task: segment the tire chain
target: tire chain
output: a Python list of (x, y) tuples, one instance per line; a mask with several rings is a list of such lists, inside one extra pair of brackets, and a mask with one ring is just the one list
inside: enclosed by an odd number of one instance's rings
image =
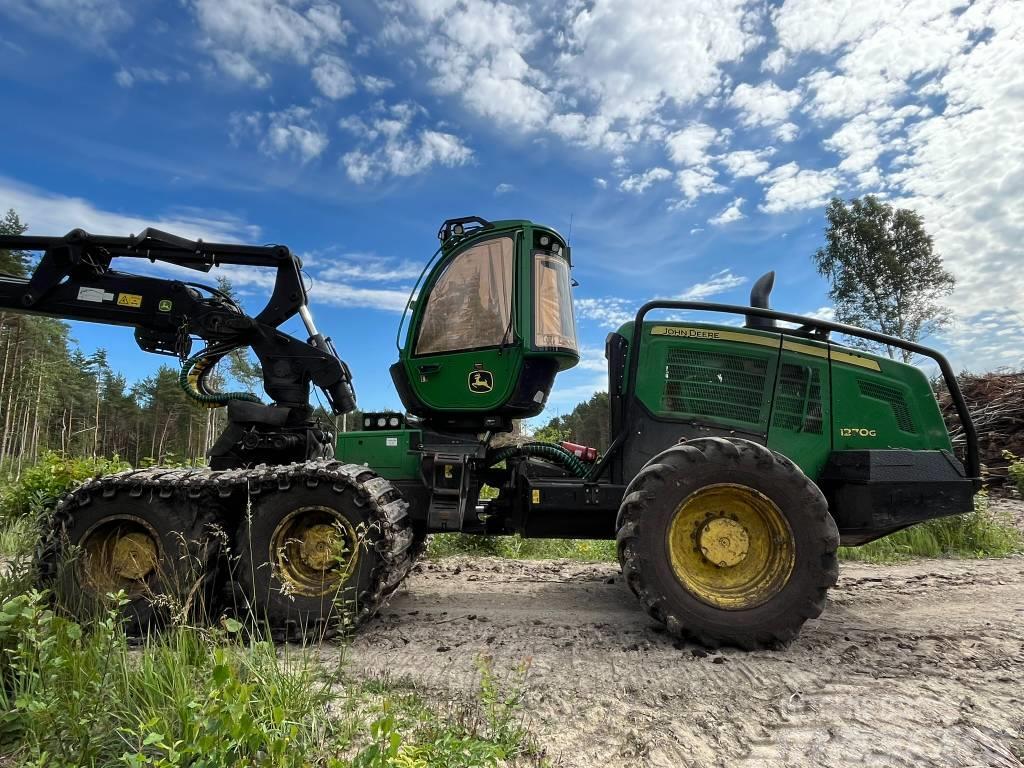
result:
[[(90, 504), (94, 498), (111, 498), (123, 492), (136, 499), (148, 493), (167, 499), (179, 493), (181, 502), (195, 506), (197, 517), (212, 537), (216, 535), (211, 526), (218, 526), (230, 535), (241, 520), (247, 501), (265, 491), (286, 492), (293, 487), (315, 488), (327, 482), (336, 493), (353, 491), (361, 507), (367, 511), (367, 525), (375, 526), (381, 535), (374, 548), (380, 556), (355, 616), (349, 617), (349, 628), (357, 627), (373, 616), (402, 582), (422, 550), (412, 545), (414, 537), (406, 502), (392, 484), (365, 466), (330, 460), (317, 460), (286, 465), (260, 465), (251, 469), (212, 470), (204, 468), (169, 469), (162, 467), (126, 471), (87, 480), (60, 499), (35, 550), (40, 585), (46, 587), (56, 578), (63, 555), (66, 534), (76, 510)], [(273, 639), (280, 641), (300, 640), (306, 635), (324, 639), (338, 633), (337, 623), (321, 620), (315, 628), (299, 628), (293, 620), (270, 628)], [(202, 510), (216, 509), (212, 516)], [(229, 514), (237, 503), (236, 514)]]

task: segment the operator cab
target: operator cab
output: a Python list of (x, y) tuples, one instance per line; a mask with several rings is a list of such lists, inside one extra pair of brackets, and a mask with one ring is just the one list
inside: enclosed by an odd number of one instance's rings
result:
[(424, 270), (407, 307), (407, 331), (398, 362), (391, 367), (392, 378), (406, 409), (438, 429), (509, 430), (513, 419), (533, 417), (542, 411), (557, 373), (578, 364), (579, 356), (571, 294), (570, 251), (563, 238), (554, 230), (522, 220), (489, 222), (477, 217), (447, 220), (439, 230), (440, 248)]

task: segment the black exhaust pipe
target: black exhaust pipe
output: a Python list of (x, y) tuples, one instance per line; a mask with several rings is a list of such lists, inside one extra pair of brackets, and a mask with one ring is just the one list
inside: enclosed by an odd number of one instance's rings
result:
[[(769, 298), (774, 285), (775, 271), (770, 271), (759, 278), (752, 287), (750, 295), (750, 305), (755, 308), (770, 309)], [(745, 327), (755, 329), (775, 329), (777, 325), (775, 319), (764, 318), (752, 315), (746, 315)]]

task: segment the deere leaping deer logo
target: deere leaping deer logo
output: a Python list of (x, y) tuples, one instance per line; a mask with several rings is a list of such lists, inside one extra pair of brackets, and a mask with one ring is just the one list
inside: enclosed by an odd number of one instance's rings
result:
[(491, 372), (484, 370), (475, 370), (469, 373), (468, 385), (470, 392), (482, 394), (490, 392), (493, 388), (493, 376)]

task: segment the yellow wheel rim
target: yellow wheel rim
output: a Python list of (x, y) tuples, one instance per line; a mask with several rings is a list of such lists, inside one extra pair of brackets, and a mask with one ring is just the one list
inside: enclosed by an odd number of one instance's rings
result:
[(789, 582), (795, 563), (795, 541), (788, 522), (777, 505), (765, 495), (750, 487), (737, 484), (723, 483), (704, 487), (685, 498), (678, 507), (670, 523), (667, 542), (672, 569), (684, 588), (704, 603), (727, 610), (743, 610), (761, 605), (777, 594)]
[(284, 583), (286, 591), (306, 596), (323, 596), (337, 591), (354, 574), (359, 558), (359, 542), (355, 528), (347, 519), (329, 507), (312, 506), (295, 510), (283, 518), (276, 527), (271, 538), (271, 557), (280, 578)]
[(160, 555), (157, 532), (145, 521), (137, 517), (125, 515), (102, 520), (91, 527), (81, 539), (82, 558), (81, 563), (84, 585), (95, 593), (103, 595), (122, 590), (132, 599), (147, 592), (147, 578), (157, 570)]

